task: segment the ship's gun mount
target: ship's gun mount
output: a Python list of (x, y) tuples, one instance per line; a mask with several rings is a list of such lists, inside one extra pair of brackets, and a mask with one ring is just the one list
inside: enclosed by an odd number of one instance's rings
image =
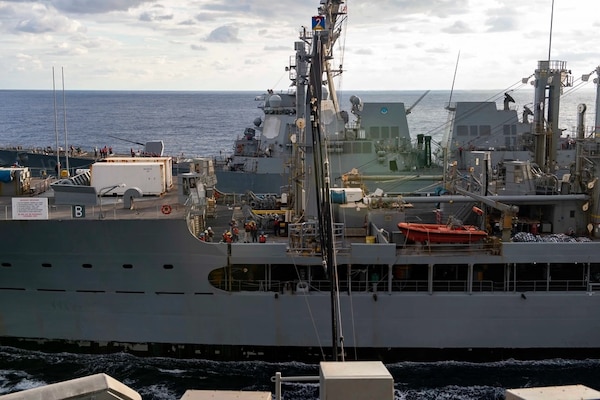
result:
[(509, 241), (511, 233), (513, 219), (518, 213), (519, 207), (515, 205), (508, 205), (493, 199), (493, 197), (482, 196), (478, 194), (469, 191), (455, 185), (454, 190), (461, 194), (472, 198), (483, 203), (488, 206), (500, 211), (502, 215), (501, 227), (502, 231), (502, 241)]

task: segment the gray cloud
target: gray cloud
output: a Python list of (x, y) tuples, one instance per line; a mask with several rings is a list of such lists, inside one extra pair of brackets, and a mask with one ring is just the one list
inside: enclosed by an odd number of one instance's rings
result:
[(150, 22), (159, 21), (166, 21), (174, 19), (174, 14), (170, 10), (159, 4), (155, 4), (147, 11), (142, 12), (139, 17), (140, 21)]
[[(281, 0), (277, 1), (269, 0), (257, 0), (238, 2), (227, 0), (211, 0), (209, 1), (203, 1), (198, 5), (199, 11), (195, 18), (199, 21), (215, 21), (220, 20), (222, 24), (243, 20), (245, 22), (249, 24), (258, 21), (263, 24), (272, 27), (277, 26), (279, 30), (286, 26), (295, 27), (310, 24), (310, 16), (315, 14), (319, 2), (290, 0)], [(299, 20), (298, 16), (306, 16)]]
[[(389, 20), (390, 18), (396, 21), (400, 18), (406, 18), (415, 14), (419, 14), (446, 19), (454, 15), (459, 15), (466, 14), (469, 9), (468, 0), (430, 0), (426, 1), (420, 0), (379, 0), (375, 3), (365, 1), (358, 3), (351, 3), (348, 7), (352, 20), (362, 23), (381, 23), (382, 20)], [(381, 13), (384, 9), (384, 14)]]
[(171, 20), (175, 17), (174, 16), (173, 14), (169, 14), (161, 15), (161, 14), (154, 11), (147, 11), (140, 14), (139, 19), (142, 21), (158, 21)]
[(508, 16), (496, 16), (487, 19), (485, 23), (488, 27), (487, 32), (502, 32), (511, 31), (516, 28), (516, 22), (514, 17)]
[(217, 19), (218, 19), (218, 15), (210, 13), (202, 13), (198, 14), (194, 17), (196, 20), (200, 22), (213, 21)]
[(189, 19), (179, 22), (179, 25), (186, 25), (191, 26), (196, 25), (196, 23), (195, 21), (191, 19)]
[(222, 26), (215, 29), (211, 32), (206, 39), (209, 42), (229, 43), (240, 42), (240, 40), (237, 36), (239, 31), (237, 27), (231, 26)]
[(16, 16), (15, 15), (15, 9), (7, 4), (0, 4), (0, 20), (12, 17)]
[(78, 22), (70, 19), (64, 16), (55, 14), (51, 12), (46, 13), (40, 13), (21, 20), (15, 25), (15, 30), (19, 32), (36, 33), (35, 34), (52, 32), (63, 33), (84, 32), (85, 28)]
[(234, 2), (228, 1), (220, 2), (216, 1), (205, 5), (203, 8), (207, 10), (223, 12), (230, 13), (246, 13), (251, 12), (252, 8), (251, 4), (240, 4), (240, 2)]
[(146, 3), (152, 3), (156, 0), (51, 0), (51, 4), (57, 9), (64, 12), (80, 14), (94, 14), (105, 13), (113, 11), (126, 11)]
[(442, 29), (442, 32), (453, 34), (457, 34), (468, 33), (472, 31), (469, 24), (463, 21), (457, 21), (452, 24), (452, 25)]
[(282, 46), (265, 46), (264, 49), (266, 52), (285, 51), (290, 51), (292, 47), (290, 46), (286, 46), (280, 45)]
[(18, 31), (30, 33), (39, 33), (54, 32), (55, 28), (53, 24), (49, 24), (45, 21), (41, 21), (36, 19), (28, 19), (19, 22), (16, 27), (17, 32)]
[(192, 50), (201, 51), (206, 51), (207, 49), (207, 48), (201, 45), (193, 44), (189, 46)]

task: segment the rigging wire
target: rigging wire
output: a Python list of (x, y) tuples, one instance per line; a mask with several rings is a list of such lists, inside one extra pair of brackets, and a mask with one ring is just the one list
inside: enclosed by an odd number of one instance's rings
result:
[(272, 87), (274, 90), (277, 86), (288, 72), (289, 71), (284, 71), (280, 76), (278, 79)]
[[(323, 344), (322, 344), (317, 325), (314, 315), (312, 311), (312, 308), (309, 302), (309, 296), (305, 292), (303, 296), (306, 305), (316, 338), (318, 342), (318, 346), (321, 356), (321, 360), (326, 360), (326, 357)], [(292, 257), (293, 262), (295, 271), (299, 281), (302, 280), (298, 266), (296, 263), (296, 257)], [(298, 295), (298, 293), (295, 294)]]
[[(343, 69), (347, 36), (345, 34), (349, 19), (349, 15), (347, 11), (339, 24), (338, 30), (343, 40), (336, 40), (339, 56), (339, 69), (337, 75), (335, 76), (337, 83), (333, 85), (338, 95), (344, 92), (341, 90), (343, 82)], [(339, 289), (336, 293), (337, 298), (336, 302), (338, 309), (338, 329), (342, 359), (345, 357), (343, 328), (341, 314), (341, 303)], [(334, 247), (332, 263), (335, 267), (335, 287), (340, 287), (338, 267), (337, 256), (338, 250), (336, 241), (334, 240), (333, 245)], [(356, 343), (356, 334), (354, 314), (353, 304), (350, 287), (349, 289), (350, 311), (352, 318), (351, 323), (353, 335), (353, 343)], [(330, 166), (329, 149), (329, 140), (327, 135), (325, 135), (324, 142), (326, 164)], [(341, 170), (341, 158), (337, 156), (337, 170)], [(356, 345), (354, 347), (354, 358), (358, 360)], [(345, 226), (347, 222), (345, 214), (342, 217), (342, 222)], [(333, 219), (333, 211), (331, 208), (330, 213)], [(328, 174), (331, 178), (330, 171)]]
[(455, 65), (455, 69), (453, 77), (449, 99), (448, 103), (448, 107), (450, 107), (451, 102), (453, 93), (454, 92), (454, 88), (457, 72), (460, 56), (460, 49), (457, 56), (457, 60)]

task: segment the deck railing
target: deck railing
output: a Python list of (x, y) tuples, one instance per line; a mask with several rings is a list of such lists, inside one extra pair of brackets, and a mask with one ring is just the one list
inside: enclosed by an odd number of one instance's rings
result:
[[(538, 280), (520, 281), (507, 283), (488, 280), (472, 281), (471, 292), (493, 292), (497, 293), (506, 292), (553, 292), (596, 291), (600, 290), (600, 283), (588, 284), (583, 280), (562, 280), (552, 281)], [(320, 292), (329, 293), (332, 284), (327, 280), (313, 280), (309, 282), (297, 280), (284, 281), (274, 280), (269, 281), (263, 280), (232, 280), (229, 285), (223, 281), (217, 287), (224, 290), (238, 291), (290, 293), (305, 292)], [(388, 283), (385, 278), (376, 282), (358, 281), (341, 281), (339, 286), (342, 293), (353, 292), (388, 292)], [(391, 280), (391, 291), (410, 293), (429, 291), (430, 286), (428, 280)], [(460, 293), (469, 291), (468, 281), (462, 280), (434, 280), (431, 285), (433, 292), (442, 293)]]

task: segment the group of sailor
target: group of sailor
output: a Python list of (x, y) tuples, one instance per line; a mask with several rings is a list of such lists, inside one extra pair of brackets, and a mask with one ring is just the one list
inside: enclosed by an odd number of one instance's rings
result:
[[(244, 243), (249, 243), (249, 237), (251, 237), (253, 243), (266, 243), (266, 236), (264, 232), (258, 233), (258, 226), (254, 220), (248, 220), (244, 225)], [(233, 220), (229, 223), (230, 227), (223, 232), (221, 243), (233, 243), (239, 241), (239, 230), (237, 221)], [(200, 233), (199, 238), (201, 241), (210, 242), (214, 241), (214, 232), (210, 226), (206, 230)]]
[[(256, 223), (257, 222), (252, 219), (248, 219), (250, 220), (247, 220), (244, 226), (244, 242), (249, 244), (250, 236), (254, 244), (258, 241), (258, 227)], [(263, 235), (261, 231), (261, 236), (265, 236)]]
[(211, 227), (208, 227), (207, 229), (200, 233), (200, 237), (199, 237), (201, 241), (212, 242), (214, 239), (214, 233)]

